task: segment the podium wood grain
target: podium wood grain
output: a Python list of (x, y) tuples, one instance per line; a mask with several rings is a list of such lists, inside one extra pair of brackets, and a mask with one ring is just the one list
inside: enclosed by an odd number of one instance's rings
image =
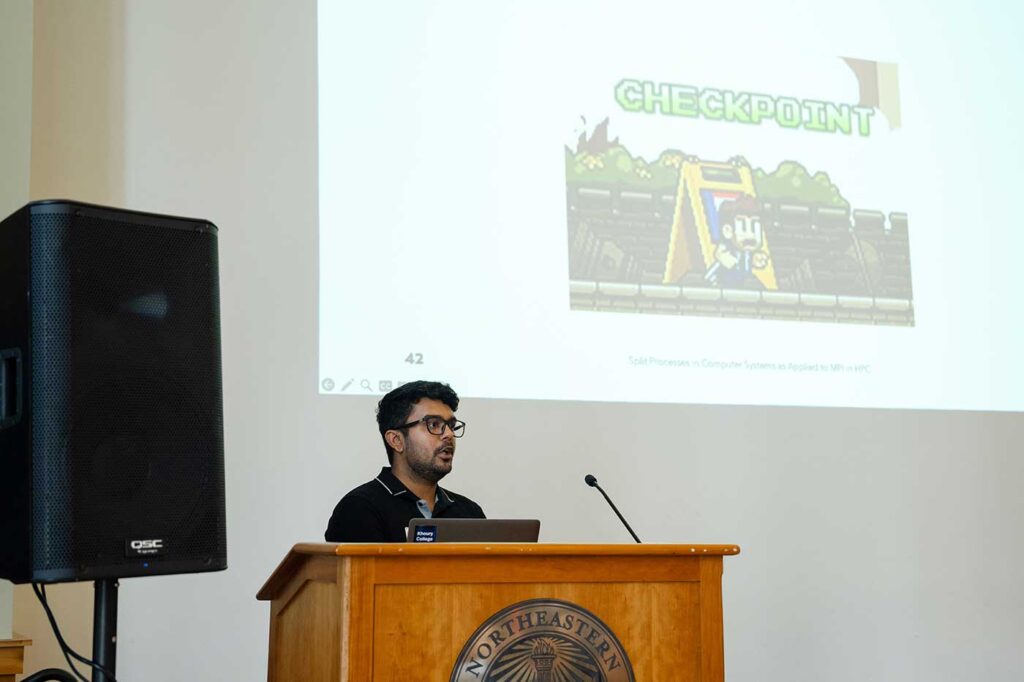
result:
[(14, 682), (16, 675), (23, 673), (24, 659), (24, 648), (32, 644), (31, 640), (16, 636), (12, 639), (6, 640), (0, 640), (0, 682)]
[(480, 625), (506, 606), (529, 599), (554, 599), (572, 602), (600, 618), (622, 643), (638, 681), (724, 681), (721, 582), (723, 557), (740, 552), (735, 545), (494, 545), (458, 544), (352, 545), (297, 544), (258, 593), (258, 599), (271, 601), (268, 681), (448, 681), (460, 651)]

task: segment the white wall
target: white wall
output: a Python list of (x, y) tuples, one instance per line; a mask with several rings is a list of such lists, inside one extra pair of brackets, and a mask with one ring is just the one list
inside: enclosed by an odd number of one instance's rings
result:
[[(645, 541), (737, 543), (744, 553), (725, 561), (726, 663), (730, 680), (789, 682), (793, 680), (1018, 680), (1024, 665), (1024, 589), (1014, 568), (1024, 563), (1021, 443), (1024, 417), (1008, 414), (562, 403), (470, 399), (459, 412), (469, 425), (449, 486), (476, 498), (491, 516), (538, 515), (545, 541), (626, 542), (628, 537), (598, 494), (582, 483), (584, 473), (595, 473)], [(268, 607), (253, 596), (293, 542), (319, 540), (332, 506), (345, 490), (371, 477), (384, 460), (369, 398), (318, 397), (316, 387), (316, 105), (314, 1), (126, 2), (124, 17), (123, 197), (126, 207), (209, 218), (220, 227), (226, 425), (229, 571), (216, 574), (125, 580), (121, 585), (118, 666), (123, 678), (152, 681), (260, 679), (265, 675)]]

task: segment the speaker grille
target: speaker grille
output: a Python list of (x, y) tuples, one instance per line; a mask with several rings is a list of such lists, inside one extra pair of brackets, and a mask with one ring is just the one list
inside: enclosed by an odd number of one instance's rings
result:
[(71, 412), (68, 398), (71, 333), (70, 266), (68, 237), (69, 215), (47, 216), (38, 221), (40, 229), (32, 229), (30, 300), (33, 310), (31, 318), (31, 388), (31, 414), (40, 416), (32, 421), (32, 439), (36, 452), (32, 467), (33, 513), (32, 531), (33, 568), (73, 566), (72, 538), (71, 482), (67, 465)]
[(162, 539), (167, 554), (151, 559), (157, 567), (162, 560), (210, 562), (225, 555), (223, 442), (216, 236), (212, 230), (132, 213), (121, 219), (111, 211), (78, 211), (37, 216), (33, 223), (31, 263), (33, 361), (32, 365), (33, 451), (33, 569), (71, 568), (79, 578), (119, 573), (111, 567), (126, 563), (125, 542), (137, 539)]

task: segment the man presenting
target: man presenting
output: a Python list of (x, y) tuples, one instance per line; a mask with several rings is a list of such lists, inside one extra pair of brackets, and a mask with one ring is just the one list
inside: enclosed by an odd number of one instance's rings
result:
[(459, 401), (457, 394), (445, 383), (415, 381), (401, 386), (385, 395), (378, 404), (377, 421), (391, 467), (384, 467), (376, 478), (354, 489), (344, 496), (335, 508), (324, 535), (327, 542), (404, 542), (410, 518), (485, 518), (482, 509), (474, 501), (436, 485), (452, 469), (456, 440), (465, 433), (465, 423), (454, 418)]

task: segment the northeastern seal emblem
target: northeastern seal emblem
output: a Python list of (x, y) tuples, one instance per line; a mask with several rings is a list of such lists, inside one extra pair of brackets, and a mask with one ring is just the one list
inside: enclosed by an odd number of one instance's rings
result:
[(450, 682), (635, 682), (633, 671), (625, 651), (615, 635), (597, 616), (571, 602), (549, 599), (536, 599), (516, 603), (494, 614), (481, 625), (463, 647), (450, 678)]

